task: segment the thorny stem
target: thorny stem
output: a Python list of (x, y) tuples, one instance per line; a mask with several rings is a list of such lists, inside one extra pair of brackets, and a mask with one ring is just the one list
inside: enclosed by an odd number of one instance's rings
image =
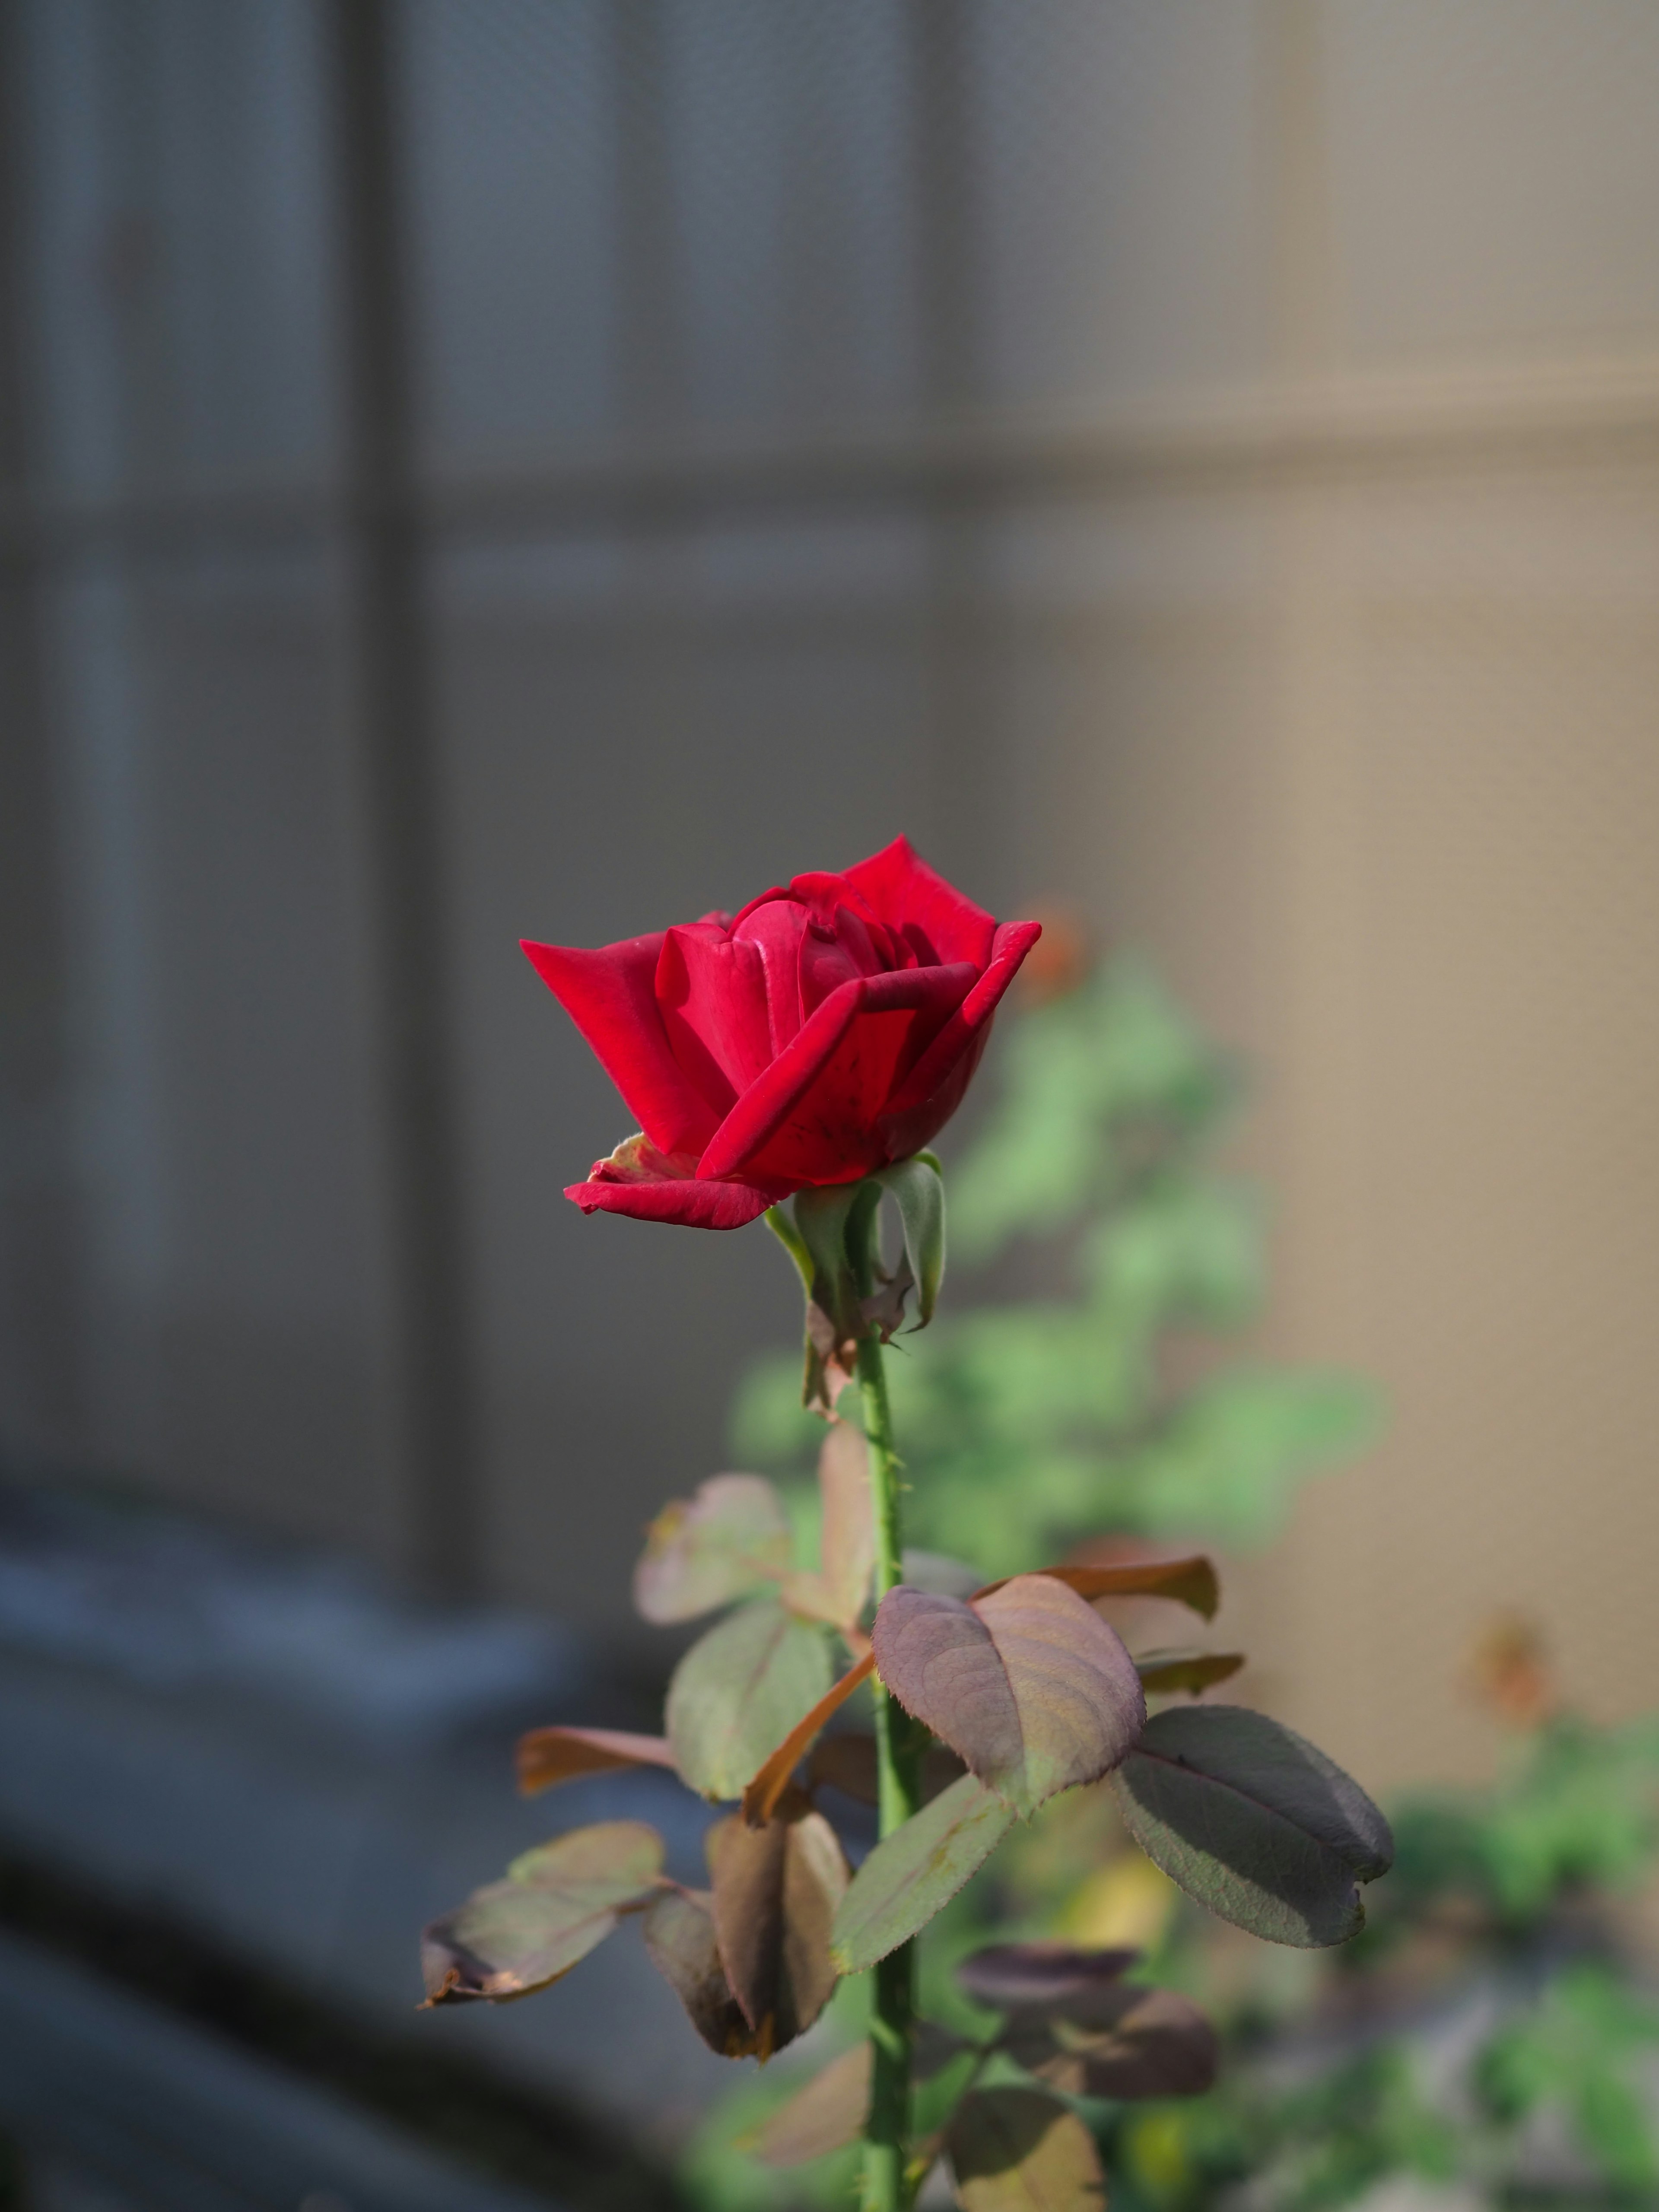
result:
[[(871, 2100), (865, 2137), (864, 2195), (865, 2212), (904, 2212), (908, 2200), (909, 2100), (915, 1995), (915, 1943), (904, 1943), (877, 1964), (871, 2029), (872, 2056)], [(880, 1341), (872, 1334), (857, 1344), (856, 1367), (867, 1438), (876, 1537), (876, 1591), (878, 1601), (902, 1579), (899, 1462), (895, 1453)], [(885, 1839), (919, 1809), (921, 1747), (910, 1718), (876, 1682), (874, 1717), (878, 1787), (878, 1834)]]

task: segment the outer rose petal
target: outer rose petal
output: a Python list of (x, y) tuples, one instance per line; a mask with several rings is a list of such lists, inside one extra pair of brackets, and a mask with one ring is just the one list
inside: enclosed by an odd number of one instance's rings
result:
[[(831, 993), (802, 1028), (793, 1042), (735, 1104), (704, 1150), (698, 1170), (700, 1179), (740, 1176), (765, 1152), (763, 1173), (799, 1185), (848, 1179), (885, 1160), (866, 1158), (864, 1146), (847, 1155), (840, 1175), (823, 1158), (799, 1167), (770, 1152), (771, 1141), (828, 1066), (857, 1016), (912, 1012), (919, 1017), (947, 1023), (976, 980), (969, 963), (908, 969), (850, 980)], [(849, 1135), (873, 1134), (878, 1098), (866, 1116), (848, 1129)], [(887, 1062), (889, 1079), (909, 1031), (908, 1027), (890, 1040), (892, 1056)]]
[(1027, 921), (999, 925), (991, 963), (892, 1097), (884, 1118), (896, 1158), (906, 1157), (928, 1142), (957, 1109), (987, 1041), (991, 1016), (1042, 931), (1040, 923)]
[(843, 872), (890, 928), (902, 937), (906, 922), (918, 926), (934, 948), (934, 957), (943, 963), (969, 959), (982, 969), (992, 957), (995, 920), (920, 859), (902, 835), (883, 850)]
[(659, 1223), (713, 1230), (730, 1230), (742, 1227), (758, 1218), (785, 1194), (738, 1181), (672, 1180), (633, 1182), (592, 1181), (568, 1187), (563, 1194), (587, 1212), (603, 1210)]
[(726, 1103), (714, 1105), (699, 1095), (673, 1058), (657, 1006), (653, 987), (664, 938), (660, 933), (592, 950), (563, 948), (522, 940), (522, 949), (577, 1025), (646, 1133), (662, 1152), (700, 1152), (719, 1123)]

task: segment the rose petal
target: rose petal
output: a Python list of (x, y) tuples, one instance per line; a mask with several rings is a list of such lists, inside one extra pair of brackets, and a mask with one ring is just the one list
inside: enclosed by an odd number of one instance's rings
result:
[(764, 964), (759, 948), (715, 926), (675, 927), (666, 931), (655, 980), (655, 996), (672, 1051), (705, 1097), (722, 1097), (722, 1115), (759, 1076), (774, 1058)]
[(844, 874), (894, 933), (904, 935), (906, 923), (920, 927), (934, 949), (934, 957), (942, 963), (969, 959), (981, 970), (992, 957), (996, 921), (917, 856), (906, 837), (901, 836), (882, 851), (846, 870)]
[(845, 902), (835, 909), (836, 937), (858, 974), (872, 975), (921, 964), (910, 945), (896, 941), (883, 922), (870, 921)]
[(896, 1115), (928, 1103), (941, 1091), (959, 1056), (966, 1051), (976, 1031), (983, 1030), (1031, 947), (1042, 934), (1042, 925), (1033, 921), (998, 925), (996, 929), (992, 961), (916, 1064), (891, 1102), (890, 1111)]
[(827, 872), (811, 872), (792, 878), (788, 896), (806, 908), (814, 920), (827, 930), (834, 931), (837, 910), (844, 906), (862, 910), (866, 920), (872, 922), (880, 919), (860, 887), (848, 875)]
[[(853, 980), (834, 991), (805, 1024), (794, 1042), (738, 1101), (706, 1146), (699, 1169), (701, 1178), (749, 1173), (805, 1182), (845, 1180), (884, 1163), (875, 1122), (910, 1024), (884, 1024), (868, 1033), (869, 1060), (850, 1066), (844, 1060), (830, 1089), (842, 1103), (838, 1119), (828, 1097), (819, 1115), (806, 1096), (828, 1068), (857, 1016), (907, 1013), (946, 1022), (976, 981), (972, 967), (963, 962), (949, 967), (910, 969)], [(773, 1142), (786, 1124), (811, 1112), (814, 1127), (793, 1128), (787, 1145), (773, 1150)], [(874, 1099), (850, 1125), (846, 1119), (848, 1097)], [(837, 1143), (862, 1135), (877, 1140), (851, 1154), (837, 1151)]]
[(804, 1018), (808, 1018), (835, 990), (871, 971), (863, 968), (839, 939), (828, 933), (820, 923), (810, 923), (802, 938), (799, 951), (799, 997)]
[(732, 926), (732, 937), (754, 945), (761, 956), (765, 979), (772, 1058), (775, 1058), (797, 1036), (803, 1020), (799, 976), (800, 943), (809, 919), (805, 908), (781, 895), (763, 902)]
[(568, 1187), (563, 1194), (587, 1212), (606, 1211), (653, 1222), (711, 1230), (733, 1230), (755, 1220), (787, 1194), (741, 1182), (687, 1179), (651, 1182), (588, 1182)]
[(662, 1152), (701, 1152), (725, 1111), (700, 1095), (673, 1057), (657, 1006), (653, 988), (664, 935), (658, 933), (591, 951), (522, 941), (522, 950), (570, 1016), (618, 1089), (633, 1115)]

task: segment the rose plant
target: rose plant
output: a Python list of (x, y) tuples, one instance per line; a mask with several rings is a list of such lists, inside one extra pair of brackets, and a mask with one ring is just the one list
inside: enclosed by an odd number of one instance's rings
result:
[[(1133, 1954), (1030, 1943), (987, 1947), (960, 1969), (965, 1988), (1002, 2026), (980, 2044), (953, 2038), (915, 2019), (914, 1938), (1022, 1820), (1060, 1792), (1111, 1778), (1127, 1830), (1159, 1868), (1219, 1916), (1276, 1942), (1338, 1944), (1363, 1923), (1357, 1885), (1385, 1872), (1393, 1851), (1387, 1824), (1356, 1783), (1289, 1729), (1245, 1708), (1164, 1702), (1225, 1680), (1239, 1656), (1176, 1650), (1133, 1658), (1096, 1601), (1148, 1595), (1212, 1617), (1218, 1580), (1206, 1559), (1049, 1567), (994, 1582), (938, 1557), (907, 1557), (882, 1349), (907, 1318), (932, 1318), (945, 1260), (943, 1172), (927, 1146), (963, 1099), (1001, 996), (1039, 933), (1035, 922), (999, 924), (920, 860), (903, 839), (841, 874), (802, 875), (740, 910), (592, 951), (526, 945), (642, 1125), (567, 1194), (586, 1210), (725, 1230), (764, 1217), (793, 1257), (806, 1290), (806, 1401), (824, 1416), (817, 1565), (797, 1565), (782, 1501), (759, 1476), (718, 1474), (654, 1522), (634, 1583), (638, 1610), (659, 1624), (722, 1613), (675, 1668), (661, 1736), (567, 1727), (533, 1730), (519, 1747), (520, 1784), (532, 1792), (604, 1768), (665, 1765), (705, 1798), (737, 1806), (708, 1833), (708, 1888), (690, 1890), (665, 1878), (661, 1839), (643, 1822), (607, 1821), (556, 1836), (428, 1929), (422, 1957), (429, 2003), (514, 1998), (559, 1979), (630, 1914), (703, 2039), (726, 2056), (766, 2058), (811, 2027), (843, 1974), (873, 1975), (869, 2042), (840, 2057), (766, 2124), (757, 2154), (782, 2165), (862, 2137), (870, 2212), (902, 2212), (941, 2155), (968, 2212), (1101, 2203), (1104, 2191), (1094, 2141), (1070, 2100), (1193, 2094), (1212, 2077), (1214, 2036), (1186, 2000), (1133, 1982)], [(879, 1839), (854, 1873), (822, 1800), (825, 1792), (873, 1802)], [(943, 2126), (917, 2138), (912, 2079), (953, 2066), (957, 2095)], [(871, 1698), (872, 1736), (829, 1727), (861, 1688)], [(890, 1265), (880, 1228), (890, 1200), (902, 1234)]]

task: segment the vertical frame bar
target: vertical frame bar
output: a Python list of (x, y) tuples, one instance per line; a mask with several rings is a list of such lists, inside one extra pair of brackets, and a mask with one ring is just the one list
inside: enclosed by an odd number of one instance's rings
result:
[(327, 0), (326, 28), (332, 84), (346, 406), (344, 487), (352, 588), (350, 618), (357, 732), (369, 816), (384, 1138), (390, 1201), (393, 1409), (409, 1563), (432, 1592), (457, 1596), (479, 1582), (474, 1380), (455, 1080), (451, 1045), (439, 744), (415, 434), (409, 221), (397, 107), (395, 9), (387, 0)]
[(47, 1461), (66, 1457), (78, 1446), (83, 1407), (81, 1214), (70, 1093), (73, 1078), (62, 826), (53, 767), (45, 633), (44, 546), (35, 503), (40, 444), (40, 369), (33, 355), (28, 279), (31, 158), (24, 0), (0, 0), (0, 1115), (6, 1138), (0, 1197), (0, 1345), (16, 1352), (16, 1371), (0, 1377), (9, 1449)]
[[(925, 614), (931, 793), (941, 866), (1000, 911), (1014, 888), (1000, 880), (995, 781), (1000, 732), (995, 687), (1000, 668), (996, 603), (987, 585), (983, 496), (969, 484), (943, 484), (928, 494), (929, 568)], [(965, 1), (907, 0), (919, 404), (924, 417), (935, 419), (967, 410), (977, 396), (975, 317), (978, 281), (975, 213), (976, 170), (971, 109), (974, 15)]]

